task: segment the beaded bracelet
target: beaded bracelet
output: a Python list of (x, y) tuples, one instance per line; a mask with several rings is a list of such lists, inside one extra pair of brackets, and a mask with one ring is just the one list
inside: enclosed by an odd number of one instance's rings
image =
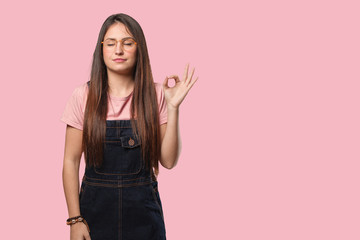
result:
[(81, 217), (81, 215), (77, 216), (71, 218), (69, 218), (65, 221), (69, 222), (71, 220), (75, 219), (79, 217)]
[(89, 227), (85, 219), (81, 216), (75, 216), (77, 217), (68, 218), (66, 222), (67, 225), (72, 225), (78, 222), (83, 222), (86, 226), (88, 230), (89, 233), (90, 231)]

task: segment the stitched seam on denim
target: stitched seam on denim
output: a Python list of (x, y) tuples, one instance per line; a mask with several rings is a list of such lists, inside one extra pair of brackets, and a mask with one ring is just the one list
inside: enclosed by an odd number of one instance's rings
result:
[[(140, 143), (136, 144), (135, 144), (132, 146), (131, 147), (126, 145), (120, 145), (125, 148), (130, 148), (130, 149), (134, 148), (141, 145), (140, 144)], [(116, 141), (106, 140), (102, 142), (121, 142), (122, 143), (121, 139), (120, 141)]]
[(85, 180), (86, 184), (96, 186), (110, 187), (114, 188), (119, 187), (119, 188), (124, 187), (137, 186), (141, 185), (145, 185), (151, 183), (151, 181), (141, 182), (129, 184), (109, 184), (97, 183), (89, 182)]
[(131, 181), (141, 179), (146, 179), (146, 177), (142, 177), (138, 178), (130, 179), (119, 180), (119, 179), (116, 180), (102, 179), (87, 177), (86, 175), (86, 178), (95, 180), (106, 181)]
[[(135, 144), (131, 146), (131, 147), (126, 145), (122, 145), (122, 147), (129, 148), (133, 148), (140, 145), (140, 143), (137, 143), (135, 146)], [(104, 140), (106, 141), (102, 141), (105, 142), (123, 142), (120, 140)]]
[[(138, 141), (134, 135), (130, 134), (130, 135), (115, 137), (116, 138), (121, 138), (118, 140), (107, 140), (107, 138), (114, 138), (114, 136), (107, 136), (103, 142), (105, 143), (106, 142), (121, 142), (121, 146), (125, 148), (129, 148), (131, 149), (141, 145), (139, 141)], [(136, 144), (134, 141), (134, 145), (130, 146), (122, 143), (124, 142), (130, 138), (131, 139), (132, 139), (136, 140)]]

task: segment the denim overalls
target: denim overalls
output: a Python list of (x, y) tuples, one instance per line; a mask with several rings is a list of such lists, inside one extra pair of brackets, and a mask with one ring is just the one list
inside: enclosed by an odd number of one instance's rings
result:
[(141, 155), (141, 146), (132, 131), (130, 120), (106, 120), (106, 136), (104, 144), (104, 159), (103, 164), (100, 168), (90, 167), (86, 166), (84, 175), (82, 181), (79, 197), (80, 201), (80, 212), (87, 222), (90, 230), (90, 236), (92, 240), (159, 240), (166, 239), (165, 227), (161, 201), (157, 187), (158, 183), (152, 170), (145, 169), (145, 163)]

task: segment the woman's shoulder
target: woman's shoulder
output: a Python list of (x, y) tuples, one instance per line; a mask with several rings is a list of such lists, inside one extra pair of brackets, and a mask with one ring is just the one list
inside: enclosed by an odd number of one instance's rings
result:
[(86, 82), (76, 86), (73, 91), (73, 95), (76, 95), (78, 97), (86, 97), (86, 96), (88, 92), (88, 82)]
[(164, 97), (164, 93), (162, 85), (163, 85), (162, 83), (154, 82), (157, 96), (159, 102), (162, 102)]
[(162, 88), (162, 83), (156, 82), (154, 82), (155, 86), (155, 87), (157, 90)]
[(154, 82), (155, 87), (157, 95), (160, 95), (160, 97), (163, 93), (162, 83)]
[(158, 116), (160, 117), (159, 119), (160, 125), (166, 123), (167, 121), (167, 109), (165, 97), (163, 88), (163, 84), (161, 83), (154, 82), (155, 84), (155, 85), (157, 96), (159, 111), (160, 115)]

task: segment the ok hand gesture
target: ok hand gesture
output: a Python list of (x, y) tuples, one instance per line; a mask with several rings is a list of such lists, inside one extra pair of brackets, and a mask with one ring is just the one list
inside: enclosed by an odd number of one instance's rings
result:
[[(178, 108), (181, 103), (191, 88), (195, 83), (199, 77), (193, 80), (192, 79), (195, 69), (194, 67), (189, 77), (188, 73), (189, 67), (189, 63), (188, 63), (185, 68), (184, 76), (182, 81), (180, 81), (178, 76), (176, 75), (171, 75), (166, 77), (163, 83), (163, 88), (167, 105), (167, 106), (175, 109)], [(172, 79), (171, 78), (175, 80), (175, 86), (171, 87), (168, 86), (168, 79)]]

